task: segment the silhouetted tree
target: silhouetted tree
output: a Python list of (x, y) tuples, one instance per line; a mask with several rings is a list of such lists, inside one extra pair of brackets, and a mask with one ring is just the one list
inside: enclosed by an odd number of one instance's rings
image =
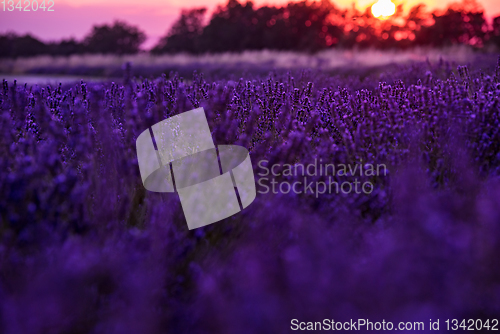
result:
[(203, 28), (203, 20), (206, 12), (206, 8), (196, 8), (189, 10), (182, 10), (180, 18), (175, 22), (166, 36), (162, 38), (159, 42), (151, 51), (154, 53), (172, 53), (184, 51), (192, 53), (196, 53), (200, 51), (198, 44), (200, 35), (201, 35)]
[[(402, 5), (397, 6), (396, 14), (383, 21), (373, 16), (370, 7), (361, 12), (354, 7), (348, 10), (339, 10), (328, 0), (290, 2), (282, 7), (269, 6), (255, 7), (251, 1), (228, 0), (225, 5), (219, 5), (210, 18), (209, 23), (204, 26), (205, 8), (182, 10), (181, 15), (168, 32), (150, 52), (155, 53), (168, 53), (187, 52), (191, 53), (218, 52), (270, 49), (279, 50), (291, 50), (315, 52), (329, 47), (399, 49), (420, 45), (439, 47), (456, 44), (463, 44), (482, 47), (486, 42), (500, 47), (500, 16), (494, 19), (491, 29), (487, 24), (483, 11), (475, 0), (466, 0), (451, 5), (444, 11), (427, 12), (424, 5), (416, 5), (405, 15)], [(19, 36), (12, 33), (0, 35), (0, 57), (36, 56), (42, 54), (61, 55), (65, 56), (77, 53), (103, 53), (126, 54), (138, 52), (140, 46), (145, 40), (145, 34), (137, 28), (117, 20), (111, 25), (94, 26), (82, 42), (72, 39), (46, 44), (29, 35)]]
[(12, 33), (8, 33), (4, 35), (0, 35), (0, 58), (6, 58), (15, 57), (12, 53), (13, 45), (13, 41), (17, 36)]
[(492, 30), (490, 34), (490, 41), (495, 45), (499, 47), (500, 47), (500, 16), (493, 18)]
[(255, 15), (252, 2), (240, 3), (236, 0), (229, 0), (226, 6), (219, 5), (213, 14), (209, 23), (204, 29), (200, 41), (200, 46), (202, 51), (220, 52), (227, 51), (240, 51), (245, 49), (250, 42), (249, 29), (254, 22)]
[(488, 31), (487, 23), (483, 12), (474, 0), (467, 0), (461, 3), (452, 5), (441, 15), (435, 12), (432, 15), (434, 23), (431, 25), (423, 27), (416, 35), (416, 43), (431, 45), (436, 47), (456, 44), (466, 44), (478, 46), (482, 46), (485, 40), (486, 35)]
[(81, 43), (72, 38), (68, 39), (64, 39), (57, 43), (51, 43), (47, 46), (50, 51), (50, 54), (54, 55), (67, 56), (74, 54), (80, 54), (85, 52), (85, 46)]
[(345, 48), (350, 48), (354, 47), (363, 48), (371, 47), (376, 45), (379, 39), (379, 35), (377, 32), (378, 19), (374, 18), (370, 8), (366, 8), (363, 13), (359, 11), (353, 6), (346, 21), (345, 28), (345, 33), (339, 45)]
[(426, 11), (426, 5), (420, 4), (412, 8), (405, 19), (405, 23), (400, 33), (404, 38), (400, 39), (399, 46), (402, 47), (409, 47), (416, 44), (416, 38), (417, 34), (419, 34), (423, 27), (428, 26), (432, 24), (430, 16)]
[(100, 53), (107, 54), (111, 53), (118, 54), (130, 54), (137, 53), (141, 44), (146, 40), (145, 34), (136, 27), (121, 21), (115, 21), (112, 26), (106, 25), (98, 25), (93, 27), (91, 32), (85, 37), (84, 42), (87, 52), (94, 53)]
[(289, 49), (287, 46), (288, 27), (286, 25), (286, 21), (284, 17), (285, 13), (285, 8), (280, 8), (272, 6), (263, 6), (254, 11), (245, 32), (245, 39), (242, 48), (255, 50), (266, 49)]
[(252, 2), (241, 3), (237, 0), (229, 0), (226, 5), (217, 7), (208, 24), (203, 29), (201, 23), (205, 9), (196, 9), (189, 11), (183, 11), (180, 18), (173, 26), (169, 32), (152, 51), (157, 53), (185, 51), (194, 53), (236, 51), (265, 49), (316, 51), (334, 45), (342, 38), (343, 28), (338, 23), (332, 24), (331, 17), (340, 13), (329, 0), (324, 0), (320, 2), (313, 2), (306, 0), (296, 3), (290, 3), (284, 7), (265, 6), (255, 9)]
[(326, 0), (319, 2), (310, 2), (306, 0), (299, 2), (289, 2), (286, 9), (288, 20), (288, 27), (292, 35), (287, 37), (293, 41), (291, 49), (306, 51), (316, 51), (335, 44), (335, 40), (338, 40), (342, 34), (342, 29), (330, 22), (329, 19), (332, 15), (338, 15), (339, 12), (330, 1)]
[(39, 55), (48, 53), (48, 48), (46, 44), (35, 38), (29, 34), (19, 36), (13, 33), (8, 33), (5, 35), (0, 36), (0, 57), (5, 58), (27, 57)]

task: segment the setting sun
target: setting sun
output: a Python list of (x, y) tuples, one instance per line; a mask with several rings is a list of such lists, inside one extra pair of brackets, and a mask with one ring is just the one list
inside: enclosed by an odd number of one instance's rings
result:
[(394, 14), (395, 12), (395, 8), (396, 8), (395, 4), (390, 1), (392, 0), (378, 0), (378, 2), (374, 4), (371, 8), (372, 13), (374, 17), (381, 18), (390, 16)]

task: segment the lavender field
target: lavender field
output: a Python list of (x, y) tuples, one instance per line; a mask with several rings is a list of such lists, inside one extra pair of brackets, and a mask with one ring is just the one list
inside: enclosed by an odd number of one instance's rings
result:
[[(499, 319), (500, 304), (500, 64), (483, 62), (457, 64), (441, 60), (392, 66), (381, 73), (337, 75), (316, 70), (280, 69), (265, 75), (214, 77), (197, 72), (185, 80), (174, 73), (150, 79), (135, 78), (127, 66), (121, 81), (54, 86), (41, 86), (3, 81), (0, 98), (0, 333), (290, 333), (292, 319), (307, 321), (366, 319), (373, 321), (410, 322), (422, 321), (429, 333), (429, 320), (441, 319), (440, 332), (447, 332), (444, 320), (453, 319)], [(258, 164), (307, 164), (320, 160), (333, 164), (367, 164), (388, 166), (385, 175), (356, 177), (362, 182), (372, 182), (371, 193), (258, 193), (254, 202), (242, 212), (215, 224), (189, 231), (177, 194), (148, 192), (141, 183), (135, 145), (136, 137), (145, 129), (166, 118), (199, 107), (204, 107), (215, 144), (237, 144), (249, 149), (257, 184), (263, 171)], [(276, 180), (294, 182), (303, 176), (281, 176)], [(316, 175), (310, 181), (325, 182), (325, 175)], [(352, 180), (355, 175), (344, 175), (339, 180)]]

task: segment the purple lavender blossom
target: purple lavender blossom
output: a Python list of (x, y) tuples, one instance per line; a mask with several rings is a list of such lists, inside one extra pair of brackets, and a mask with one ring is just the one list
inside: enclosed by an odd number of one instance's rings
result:
[[(81, 83), (70, 88), (29, 86), (3, 81), (0, 101), (0, 333), (289, 333), (292, 318), (307, 321), (370, 319), (374, 321), (424, 321), (427, 330), (429, 319), (445, 319), (497, 319), (500, 312), (500, 163), (500, 64), (494, 69), (460, 66), (455, 70), (445, 61), (435, 64), (416, 64), (364, 78), (335, 76), (308, 71), (247, 77), (234, 80), (211, 80), (197, 73), (188, 81), (175, 75), (149, 79), (132, 79), (128, 70), (124, 83)], [(319, 197), (306, 193), (257, 194), (255, 202), (239, 214), (212, 225), (188, 231), (177, 195), (146, 192), (141, 183), (134, 142), (142, 130), (166, 118), (197, 107), (204, 107), (215, 143), (241, 145), (249, 149), (258, 182), (259, 161), (266, 160), (270, 164), (307, 164), (320, 159), (331, 164), (386, 164), (388, 175), (360, 177), (374, 185), (371, 194), (329, 194)], [(296, 182), (301, 176), (278, 176), (279, 181)], [(310, 180), (324, 182), (325, 175), (314, 175)]]

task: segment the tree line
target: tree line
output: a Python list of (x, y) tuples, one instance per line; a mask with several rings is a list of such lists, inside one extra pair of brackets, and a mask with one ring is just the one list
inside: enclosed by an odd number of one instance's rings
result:
[[(369, 7), (362, 12), (355, 8), (340, 10), (330, 0), (291, 2), (283, 6), (269, 6), (255, 7), (250, 0), (244, 3), (237, 0), (230, 0), (224, 5), (219, 5), (205, 24), (206, 8), (183, 9), (180, 16), (167, 33), (150, 52), (156, 54), (186, 52), (196, 54), (211, 52), (219, 52), (268, 49), (315, 52), (327, 48), (357, 48), (402, 49), (417, 46), (428, 46), (439, 47), (461, 44), (479, 48), (489, 45), (500, 47), (500, 16), (487, 23), (484, 12), (474, 0), (468, 0), (450, 5), (446, 10), (429, 12), (424, 5), (418, 5), (404, 13), (402, 5), (398, 6), (395, 14), (383, 20), (373, 17)], [(19, 36), (12, 34), (0, 35), (0, 57), (34, 56), (40, 54), (65, 55), (88, 53), (117, 54), (132, 54), (140, 51), (140, 46), (146, 39), (145, 34), (139, 28), (117, 20), (111, 25), (94, 26), (89, 34), (81, 42), (71, 39), (53, 43), (44, 43), (29, 35)]]
[(116, 21), (111, 25), (95, 25), (82, 41), (78, 41), (74, 39), (64, 39), (58, 42), (45, 43), (28, 34), (23, 36), (16, 35), (15, 33), (8, 33), (0, 36), (0, 58), (6, 58), (27, 57), (45, 54), (65, 56), (76, 54), (94, 53), (109, 54), (133, 54), (139, 52), (140, 46), (146, 39), (146, 35), (137, 27), (133, 26), (121, 21)]

